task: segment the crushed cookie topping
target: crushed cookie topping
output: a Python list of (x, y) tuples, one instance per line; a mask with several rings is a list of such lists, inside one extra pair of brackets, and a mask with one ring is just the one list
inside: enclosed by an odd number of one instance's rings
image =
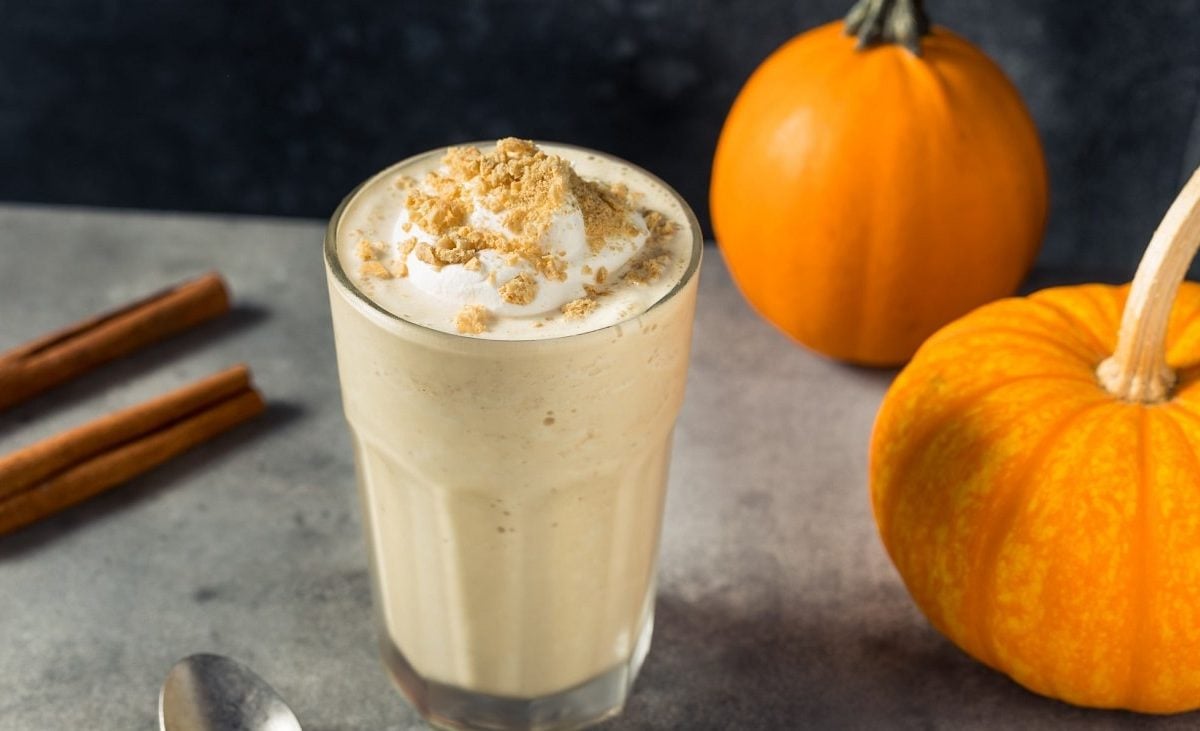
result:
[(393, 274), (383, 263), (378, 260), (378, 248), (367, 239), (363, 237), (356, 246), (356, 255), (361, 263), (359, 271), (361, 276), (368, 279), (372, 278), (385, 279), (391, 279)]
[(536, 279), (528, 273), (521, 273), (498, 288), (501, 299), (511, 304), (524, 305), (531, 303), (536, 297), (538, 287)]
[(670, 220), (660, 212), (651, 210), (643, 210), (642, 215), (649, 232), (648, 246), (657, 246), (673, 236), (680, 229), (680, 225)]
[(592, 313), (597, 308), (597, 301), (589, 297), (574, 299), (561, 307), (561, 311), (564, 317), (569, 320), (581, 319)]
[(374, 245), (368, 239), (364, 238), (358, 242), (356, 249), (356, 255), (360, 261), (371, 261), (377, 259), (377, 251)]
[[(429, 172), (423, 189), (408, 185), (406, 205), (411, 220), (440, 239), (432, 252), (418, 253), (418, 258), (433, 266), (465, 263), (487, 248), (501, 253), (509, 265), (524, 260), (538, 273), (551, 280), (564, 281), (566, 277), (565, 251), (546, 251), (541, 243), (556, 215), (571, 194), (581, 211), (588, 246), (593, 252), (600, 251), (613, 237), (634, 237), (641, 233), (631, 214), (636, 212), (627, 187), (582, 180), (565, 160), (541, 151), (531, 141), (508, 138), (499, 141), (493, 151), (485, 153), (474, 147), (450, 147), (443, 159), (447, 173)], [(473, 208), (472, 197), (480, 198), (483, 207), (499, 216), (511, 237), (465, 225)]]
[(435, 235), (448, 233), (451, 229), (464, 225), (472, 209), (470, 200), (459, 196), (456, 188), (451, 185), (446, 185), (441, 181), (452, 182), (433, 173), (429, 174), (440, 178), (434, 185), (434, 193), (430, 194), (419, 188), (408, 189), (407, 207), (412, 221), (425, 230)]
[(425, 243), (421, 243), (416, 246), (414, 251), (416, 256), (419, 260), (436, 268), (439, 268), (443, 265), (434, 254), (433, 247)]
[(622, 275), (622, 279), (636, 285), (647, 285), (658, 279), (667, 269), (671, 261), (670, 254), (655, 251), (639, 257), (633, 261), (627, 271)]
[(610, 238), (615, 236), (632, 237), (641, 233), (640, 229), (633, 223), (629, 214), (633, 210), (626, 189), (622, 186), (610, 186), (591, 181), (584, 181), (572, 172), (572, 189), (580, 206), (584, 221), (585, 235), (589, 248), (595, 253), (604, 248)]
[(477, 335), (487, 331), (491, 318), (491, 312), (481, 305), (473, 304), (462, 307), (456, 315), (454, 324), (459, 333)]
[(384, 279), (388, 279), (392, 278), (392, 273), (382, 262), (372, 259), (363, 263), (360, 270), (363, 276)]
[(417, 240), (414, 238), (410, 238), (400, 243), (398, 247), (397, 257), (392, 269), (395, 276), (402, 278), (408, 275), (407, 257), (417, 245)]
[[(548, 282), (568, 282), (568, 253), (548, 235), (564, 211), (575, 209), (583, 225), (582, 236), (591, 254), (606, 257), (608, 267), (593, 261), (574, 270), (585, 278), (579, 285), (578, 298), (565, 303), (551, 319), (579, 320), (593, 314), (602, 298), (623, 287), (648, 285), (663, 276), (672, 265), (668, 242), (681, 227), (661, 213), (642, 206), (643, 197), (624, 185), (582, 179), (565, 159), (539, 150), (532, 141), (506, 138), (486, 152), (474, 147), (448, 147), (439, 170), (428, 172), (419, 180), (404, 176), (394, 181), (397, 199), (402, 201), (409, 218), (397, 230), (398, 239), (393, 246), (386, 241), (374, 241), (359, 228), (355, 253), (363, 278), (384, 280), (410, 277), (410, 256), (436, 270), (456, 265), (479, 275), (504, 303), (523, 307), (532, 304)], [(496, 315), (482, 304), (463, 305), (453, 319), (459, 333), (476, 335), (486, 332)], [(496, 261), (525, 270), (513, 277), (497, 279)], [(645, 246), (623, 265), (617, 264), (633, 252), (620, 253), (632, 240)], [(497, 307), (490, 295), (484, 300)]]

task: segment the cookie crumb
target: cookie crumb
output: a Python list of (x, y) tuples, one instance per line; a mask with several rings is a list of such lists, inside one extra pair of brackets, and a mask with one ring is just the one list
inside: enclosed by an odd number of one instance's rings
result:
[(356, 254), (360, 261), (366, 262), (375, 260), (377, 257), (376, 249), (368, 239), (364, 238), (357, 243), (356, 250)]
[(587, 297), (573, 300), (565, 304), (561, 307), (561, 311), (566, 319), (570, 320), (581, 319), (592, 313), (596, 308), (597, 304), (595, 300)]
[(671, 257), (667, 254), (652, 254), (636, 259), (622, 277), (626, 281), (636, 285), (643, 285), (650, 284), (661, 276), (671, 261)]
[(463, 306), (455, 317), (455, 325), (458, 332), (464, 334), (480, 334), (487, 331), (491, 316), (491, 312), (481, 305), (474, 304)]
[(479, 271), (481, 268), (481, 263), (478, 257), (472, 257), (463, 265), (465, 270), (474, 271)]
[(421, 261), (439, 270), (443, 265), (434, 254), (433, 249), (429, 244), (423, 243), (415, 246), (415, 256)]
[(585, 238), (591, 251), (598, 252), (605, 246), (610, 238), (620, 236), (631, 238), (635, 237), (641, 232), (631, 219), (632, 208), (628, 196), (628, 191), (622, 186), (609, 186), (593, 181), (585, 181), (572, 171), (571, 176), (571, 190), (575, 196), (583, 217)]
[(360, 270), (361, 275), (365, 278), (391, 279), (393, 275), (391, 271), (379, 261), (375, 260), (370, 260), (363, 263)]
[(657, 245), (673, 235), (679, 230), (680, 226), (658, 211), (650, 210), (643, 210), (642, 214), (649, 232), (648, 245)]
[(395, 276), (402, 278), (408, 276), (408, 265), (407, 261), (408, 257), (417, 244), (416, 238), (409, 238), (399, 245), (397, 261), (393, 264), (392, 271)]
[(606, 268), (602, 266), (596, 271), (595, 276), (595, 282), (600, 285), (604, 284), (607, 278), (608, 272)]
[(425, 181), (434, 189), (433, 194), (419, 188), (413, 188), (408, 191), (406, 206), (412, 220), (424, 230), (434, 235), (442, 235), (464, 224), (472, 209), (470, 200), (458, 194), (457, 187), (450, 181), (451, 185), (446, 185), (446, 179), (431, 172)]
[(535, 299), (538, 288), (537, 281), (530, 273), (522, 272), (498, 288), (501, 299), (510, 304), (527, 305)]

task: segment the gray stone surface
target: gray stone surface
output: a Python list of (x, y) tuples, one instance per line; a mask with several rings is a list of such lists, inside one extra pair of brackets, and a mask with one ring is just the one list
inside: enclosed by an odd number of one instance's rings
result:
[[(350, 448), (341, 417), (316, 222), (0, 207), (0, 349), (166, 284), (215, 267), (227, 275), (237, 302), (231, 316), (99, 371), (0, 416), (0, 452), (9, 450), (239, 361), (249, 362), (272, 406), (265, 417), (91, 502), (0, 541), (0, 729), (152, 729), (159, 683), (176, 658), (198, 651), (227, 653), (249, 664), (284, 693), (309, 731), (422, 728), (377, 664), (370, 614), (366, 559), (355, 502)], [(795, 347), (752, 315), (736, 293), (715, 251), (709, 251), (702, 282), (688, 399), (679, 424), (662, 553), (658, 622), (653, 648), (627, 713), (605, 729), (965, 728), (1194, 728), (1200, 716), (1156, 719), (1077, 709), (1033, 695), (969, 659), (934, 632), (913, 607), (875, 536), (865, 486), (865, 456), (873, 414), (892, 374), (837, 366)]]

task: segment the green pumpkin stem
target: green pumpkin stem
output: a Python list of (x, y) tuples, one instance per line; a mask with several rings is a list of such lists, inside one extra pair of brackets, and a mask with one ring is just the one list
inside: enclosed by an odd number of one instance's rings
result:
[(881, 43), (895, 43), (901, 45), (917, 56), (921, 55), (921, 38), (930, 32), (931, 24), (923, 6), (923, 0), (858, 0), (845, 18), (846, 35), (858, 36), (857, 50), (863, 50)]
[(1114, 354), (1099, 365), (1097, 375), (1102, 385), (1114, 396), (1129, 402), (1158, 403), (1168, 399), (1175, 382), (1175, 374), (1166, 361), (1166, 335), (1177, 292), (1200, 245), (1200, 169), (1198, 169), (1183, 188), (1157, 227), (1135, 274), (1124, 309)]

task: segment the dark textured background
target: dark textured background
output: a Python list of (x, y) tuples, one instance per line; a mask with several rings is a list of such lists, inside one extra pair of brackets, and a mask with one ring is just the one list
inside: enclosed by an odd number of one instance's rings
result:
[[(418, 151), (456, 141), (514, 135), (568, 141), (611, 151), (658, 172), (688, 197), (707, 225), (706, 189), (711, 155), (721, 121), (742, 81), (767, 54), (791, 35), (844, 14), (849, 0), (495, 0), (283, 2), (125, 0), (0, 0), (0, 199), (324, 217), (355, 183), (385, 164)], [(933, 18), (975, 41), (1007, 70), (1033, 110), (1048, 153), (1054, 202), (1043, 266), (1127, 273), (1190, 167), (1200, 162), (1200, 0), (1049, 2), (1041, 0), (928, 0)]]

